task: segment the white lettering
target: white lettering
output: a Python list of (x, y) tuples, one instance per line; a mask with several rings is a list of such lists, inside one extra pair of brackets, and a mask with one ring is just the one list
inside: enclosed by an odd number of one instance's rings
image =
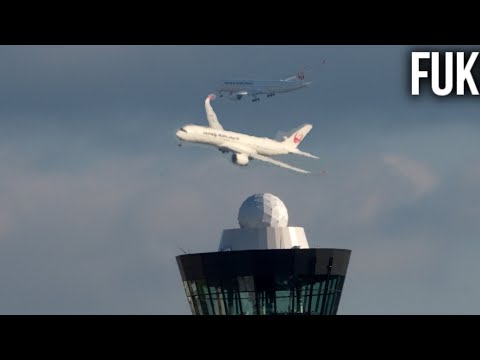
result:
[[(456, 58), (456, 70), (453, 63), (454, 52), (445, 52), (445, 60), (444, 73), (440, 74), (440, 52), (411, 52), (411, 95), (419, 95), (420, 91), (420, 79), (431, 77), (431, 88), (434, 94), (438, 96), (446, 96), (452, 93), (455, 85), (456, 94), (461, 96), (465, 95), (465, 82), (467, 83), (471, 94), (476, 96), (480, 95), (478, 90), (473, 71), (476, 61), (480, 52), (472, 52), (468, 59), (467, 63), (465, 63), (465, 52), (455, 52)], [(427, 71), (420, 71), (420, 59), (429, 59), (431, 66), (431, 74)], [(444, 84), (442, 89), (440, 82), (441, 75), (444, 75)], [(456, 82), (454, 85), (454, 71), (456, 71)]]
[(412, 87), (411, 91), (412, 95), (419, 95), (419, 82), (420, 78), (428, 78), (428, 72), (426, 71), (420, 71), (419, 66), (419, 60), (422, 59), (429, 59), (430, 57), (430, 53), (428, 52), (412, 52), (412, 58), (411, 56), (412, 66)]
[(443, 89), (440, 88), (439, 77), (440, 70), (439, 69), (440, 63), (439, 56), (439, 52), (432, 52), (432, 89), (435, 94), (439, 96), (445, 96), (451, 93), (453, 89), (453, 52), (445, 52), (445, 85)]
[(464, 52), (458, 52), (457, 55), (457, 95), (464, 95), (464, 84), (466, 80), (470, 90), (473, 95), (479, 95), (479, 93), (474, 80), (471, 73), (472, 68), (478, 56), (479, 52), (473, 52), (470, 57), (466, 65), (464, 59)]

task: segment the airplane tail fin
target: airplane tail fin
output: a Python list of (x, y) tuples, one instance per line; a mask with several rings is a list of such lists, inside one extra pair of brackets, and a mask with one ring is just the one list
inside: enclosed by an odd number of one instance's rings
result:
[[(310, 66), (306, 66), (301, 70), (298, 71), (297, 74), (291, 76), (283, 80), (286, 81), (304, 81), (306, 77), (306, 73), (308, 73), (312, 70)], [(325, 65), (327, 62), (327, 60), (325, 56), (320, 62), (321, 65)]]
[(296, 149), (311, 130), (313, 126), (310, 124), (304, 124), (289, 132), (287, 135), (283, 136), (284, 140), (282, 143), (286, 145), (288, 147)]
[(305, 77), (304, 71), (300, 71), (294, 76), (292, 76), (286, 79), (283, 80), (286, 81), (294, 81), (294, 80), (298, 81), (302, 81), (306, 78)]

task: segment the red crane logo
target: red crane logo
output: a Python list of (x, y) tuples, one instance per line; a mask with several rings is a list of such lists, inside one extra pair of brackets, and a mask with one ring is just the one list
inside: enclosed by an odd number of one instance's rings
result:
[(294, 142), (296, 144), (297, 144), (301, 142), (303, 138), (303, 134), (299, 133), (297, 133), (296, 135), (295, 133)]

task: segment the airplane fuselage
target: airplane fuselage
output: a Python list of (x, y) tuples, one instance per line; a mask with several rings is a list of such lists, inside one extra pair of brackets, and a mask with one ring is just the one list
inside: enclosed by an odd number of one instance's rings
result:
[(282, 80), (223, 80), (217, 90), (220, 93), (236, 93), (244, 91), (254, 95), (263, 94), (269, 94), (290, 92), (308, 86), (307, 82), (291, 80), (292, 81)]
[(290, 153), (289, 149), (283, 144), (277, 141), (271, 139), (252, 136), (235, 132), (194, 125), (186, 125), (176, 132), (176, 136), (180, 139), (186, 141), (203, 144), (215, 146), (220, 149), (225, 145), (230, 144), (247, 155), (253, 152), (260, 155), (270, 156), (286, 154)]
[(210, 104), (211, 100), (215, 99), (215, 95), (211, 94), (205, 100), (205, 108), (207, 117), (208, 127), (190, 124), (182, 127), (176, 133), (176, 137), (180, 140), (195, 143), (209, 145), (217, 148), (224, 153), (228, 152), (232, 152), (232, 162), (237, 165), (242, 166), (247, 166), (251, 160), (257, 160), (302, 173), (309, 173), (309, 171), (295, 167), (275, 159), (270, 156), (288, 154), (294, 154), (319, 159), (316, 156), (299, 150), (298, 146), (309, 132), (312, 128), (312, 124), (304, 124), (282, 136), (283, 140), (278, 141), (264, 137), (258, 137), (225, 130), (218, 120), (217, 116)]

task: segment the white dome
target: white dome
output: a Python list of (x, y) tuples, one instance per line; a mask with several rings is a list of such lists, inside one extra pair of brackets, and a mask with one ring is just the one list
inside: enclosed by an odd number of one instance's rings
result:
[(263, 194), (256, 194), (251, 196), (244, 201), (240, 208), (238, 216), (239, 224), (241, 228), (255, 228), (278, 227), (288, 227), (288, 212), (286, 207), (282, 201), (277, 197), (269, 193), (265, 193)]

